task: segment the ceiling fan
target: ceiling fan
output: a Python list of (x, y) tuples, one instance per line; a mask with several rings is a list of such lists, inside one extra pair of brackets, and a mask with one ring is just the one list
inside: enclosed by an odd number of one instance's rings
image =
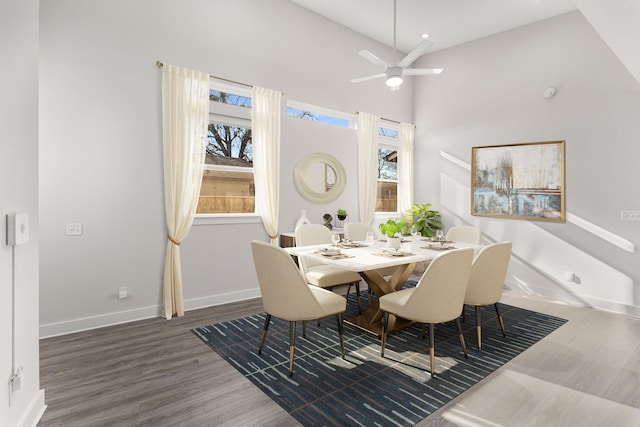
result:
[(423, 54), (434, 43), (427, 39), (420, 43), (399, 62), (396, 62), (396, 12), (397, 14), (396, 0), (394, 0), (394, 22), (393, 45), (393, 64), (388, 64), (367, 50), (360, 51), (359, 55), (376, 65), (384, 66), (385, 72), (353, 79), (350, 82), (357, 83), (383, 77), (386, 78), (386, 85), (393, 90), (398, 90), (403, 81), (403, 76), (424, 75), (436, 75), (442, 73), (443, 68), (425, 69), (406, 68)]

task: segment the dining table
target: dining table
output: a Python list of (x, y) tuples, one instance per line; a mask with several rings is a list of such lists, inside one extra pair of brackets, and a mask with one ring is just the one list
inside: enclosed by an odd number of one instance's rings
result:
[[(473, 248), (477, 251), (481, 246), (468, 243), (445, 241), (434, 241), (428, 238), (413, 237), (402, 240), (400, 249), (388, 248), (385, 241), (378, 240), (371, 244), (358, 241), (344, 241), (338, 244), (330, 244), (290, 247), (284, 249), (290, 254), (297, 257), (306, 256), (313, 257), (327, 264), (333, 265), (358, 273), (375, 294), (368, 307), (362, 314), (344, 319), (346, 324), (379, 337), (382, 332), (382, 323), (383, 313), (380, 309), (378, 298), (384, 295), (400, 290), (405, 284), (418, 263), (433, 260), (439, 253), (458, 248)], [(389, 315), (389, 333), (410, 326), (411, 321)]]

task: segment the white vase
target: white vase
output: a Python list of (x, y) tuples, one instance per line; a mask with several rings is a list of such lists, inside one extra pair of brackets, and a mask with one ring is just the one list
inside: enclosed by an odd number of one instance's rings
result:
[(387, 245), (385, 245), (389, 248), (396, 249), (400, 249), (401, 245), (401, 237), (387, 237)]
[(307, 217), (306, 216), (306, 210), (303, 210), (302, 209), (300, 218), (296, 221), (294, 230), (296, 229), (301, 225), (305, 224), (309, 224), (311, 223)]

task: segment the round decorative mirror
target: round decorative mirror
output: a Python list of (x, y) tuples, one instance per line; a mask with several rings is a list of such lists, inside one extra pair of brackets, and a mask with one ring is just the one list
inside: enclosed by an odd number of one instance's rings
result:
[(294, 183), (298, 192), (307, 200), (318, 203), (327, 203), (333, 201), (340, 196), (345, 187), (346, 181), (346, 173), (341, 163), (334, 157), (326, 153), (317, 152), (308, 154), (299, 161), (294, 170)]

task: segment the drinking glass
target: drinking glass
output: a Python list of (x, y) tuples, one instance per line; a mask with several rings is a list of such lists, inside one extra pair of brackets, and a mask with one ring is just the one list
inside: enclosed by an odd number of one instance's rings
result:
[(442, 244), (444, 243), (444, 233), (442, 229), (438, 229), (437, 231), (436, 229), (436, 237), (438, 241)]
[(373, 244), (375, 239), (374, 238), (374, 233), (372, 232), (367, 232), (366, 235), (365, 243), (368, 245), (372, 245)]
[(412, 234), (413, 239), (411, 240), (415, 241), (413, 242), (418, 241), (418, 236), (421, 234), (415, 226), (413, 226), (410, 231), (411, 236)]
[(332, 241), (335, 247), (337, 248), (337, 246), (341, 239), (340, 238), (339, 234), (332, 234)]

